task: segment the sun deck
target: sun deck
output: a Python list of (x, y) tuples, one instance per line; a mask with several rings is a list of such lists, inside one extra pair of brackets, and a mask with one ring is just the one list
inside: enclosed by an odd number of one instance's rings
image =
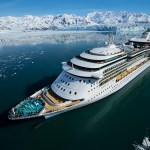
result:
[(69, 101), (71, 102), (63, 106), (54, 106), (50, 104), (47, 102), (45, 102), (45, 108), (43, 112), (44, 113), (56, 112), (57, 111), (63, 110), (72, 106), (79, 103), (80, 101), (81, 103), (81, 100), (78, 100), (74, 101)]
[(62, 98), (57, 97), (59, 96), (54, 95), (53, 91), (50, 89), (46, 92), (46, 97), (50, 99), (54, 104), (59, 104), (57, 105), (64, 103), (64, 99), (63, 101)]
[(50, 89), (47, 89), (49, 90), (45, 91), (39, 95), (41, 99), (43, 99), (45, 102), (45, 108), (42, 113), (56, 112), (57, 111), (63, 110), (76, 104), (82, 101), (83, 100), (66, 100), (62, 98), (57, 95)]

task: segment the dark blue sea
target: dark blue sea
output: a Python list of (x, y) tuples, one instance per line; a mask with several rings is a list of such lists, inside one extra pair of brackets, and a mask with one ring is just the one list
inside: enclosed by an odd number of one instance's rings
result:
[[(7, 113), (13, 106), (43, 87), (53, 82), (62, 70), (61, 62), (68, 61), (74, 56), (79, 54), (83, 51), (96, 47), (103, 46), (106, 40), (108, 42), (111, 33), (107, 32), (90, 32), (90, 33), (59, 35), (53, 36), (49, 36), (46, 41), (41, 38), (39, 42), (20, 42), (18, 43), (14, 42), (3, 45), (0, 48), (0, 149), (5, 150), (73, 150), (134, 150), (133, 144), (136, 142), (141, 143), (146, 131), (150, 129), (150, 69), (148, 69), (121, 90), (114, 94), (102, 100), (88, 106), (69, 112), (63, 114), (47, 120), (43, 118), (15, 121), (11, 121), (7, 119)], [(126, 33), (123, 34), (113, 33), (115, 37), (114, 43), (118, 44), (124, 42), (133, 35)]]

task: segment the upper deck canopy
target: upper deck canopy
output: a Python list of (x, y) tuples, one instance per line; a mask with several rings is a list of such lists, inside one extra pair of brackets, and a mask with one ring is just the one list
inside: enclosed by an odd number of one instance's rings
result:
[(141, 37), (142, 38), (132, 38), (128, 41), (135, 43), (139, 43), (143, 44), (141, 43), (146, 44), (150, 44), (150, 31), (149, 30), (145, 32), (144, 32)]
[(91, 50), (87, 51), (86, 51), (80, 54), (81, 57), (91, 60), (106, 60), (111, 58), (125, 53), (122, 49), (119, 48), (114, 45), (109, 45), (105, 47), (95, 48)]
[(122, 50), (114, 45), (115, 44), (110, 44), (112, 45), (109, 45), (105, 47), (95, 48), (89, 51), (92, 53), (97, 54), (101, 56), (108, 56), (117, 54), (121, 52), (122, 52)]

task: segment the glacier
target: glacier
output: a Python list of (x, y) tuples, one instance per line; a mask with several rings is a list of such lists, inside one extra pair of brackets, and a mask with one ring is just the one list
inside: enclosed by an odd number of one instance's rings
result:
[[(101, 12), (96, 11), (87, 14), (84, 16), (78, 16), (74, 14), (61, 14), (57, 15), (37, 16), (27, 15), (19, 17), (9, 16), (4, 17), (0, 17), (0, 47), (10, 45), (32, 44), (49, 43), (49, 42), (54, 43), (71, 43), (77, 40), (83, 40), (83, 38), (86, 42), (90, 42), (92, 38), (99, 39), (102, 37), (106, 37), (103, 39), (108, 42), (108, 37), (101, 33), (95, 33), (98, 32), (104, 32), (102, 31), (112, 32), (116, 34), (116, 39), (119, 37), (123, 43), (131, 37), (139, 35), (150, 27), (150, 15), (143, 13), (133, 13), (124, 11), (120, 12), (109, 11)], [(121, 34), (121, 36), (117, 35)], [(126, 38), (128, 35), (128, 39)], [(117, 42), (118, 40), (114, 41)]]
[(57, 31), (62, 30), (82, 30), (103, 31), (116, 31), (120, 32), (125, 31), (132, 31), (145, 30), (150, 27), (150, 14), (140, 13), (134, 13), (123, 11), (122, 12), (106, 11), (102, 12), (96, 11), (87, 14), (84, 16), (78, 16), (74, 14), (63, 14), (55, 15), (37, 16), (27, 15), (20, 17), (8, 16), (4, 17), (0, 17), (0, 32), (16, 31), (18, 30), (23, 32), (30, 31), (36, 31), (41, 30), (39, 31), (48, 30), (53, 30)]

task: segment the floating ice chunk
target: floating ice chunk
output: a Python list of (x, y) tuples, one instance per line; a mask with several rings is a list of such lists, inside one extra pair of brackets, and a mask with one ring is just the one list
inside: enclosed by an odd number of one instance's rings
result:
[(148, 137), (146, 137), (143, 139), (143, 143), (141, 143), (145, 146), (150, 147), (150, 142)]
[(11, 75), (13, 76), (17, 74), (17, 73), (16, 72)]
[(150, 147), (150, 142), (148, 137), (145, 137), (143, 140), (142, 144), (141, 145), (139, 144), (133, 144), (133, 146), (134, 146), (136, 150), (148, 150)]
[(25, 60), (30, 60), (32, 58), (25, 58)]
[(3, 75), (4, 80), (6, 77), (6, 75)]
[(40, 54), (42, 55), (44, 52), (45, 51), (41, 51)]

